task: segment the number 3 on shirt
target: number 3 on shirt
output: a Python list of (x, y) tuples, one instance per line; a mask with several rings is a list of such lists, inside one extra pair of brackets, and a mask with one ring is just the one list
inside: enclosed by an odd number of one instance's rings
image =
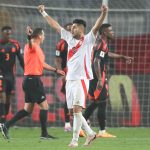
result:
[(8, 53), (6, 53), (6, 57), (5, 59), (7, 62), (10, 58), (10, 54)]

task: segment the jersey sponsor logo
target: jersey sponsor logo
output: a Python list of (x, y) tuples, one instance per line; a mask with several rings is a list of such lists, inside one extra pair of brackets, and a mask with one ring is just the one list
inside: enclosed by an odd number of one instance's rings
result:
[(99, 55), (100, 57), (104, 58), (105, 54), (104, 50), (103, 52), (102, 50)]
[(58, 50), (56, 50), (56, 56), (60, 56), (60, 51)]

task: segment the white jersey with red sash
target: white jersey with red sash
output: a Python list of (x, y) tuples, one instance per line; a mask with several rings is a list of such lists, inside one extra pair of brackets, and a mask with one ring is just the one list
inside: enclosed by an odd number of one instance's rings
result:
[(91, 57), (92, 49), (94, 45), (95, 41), (95, 37), (92, 31), (90, 32), (79, 40), (78, 40), (74, 38), (73, 37), (71, 33), (62, 28), (61, 31), (61, 38), (65, 40), (68, 44), (68, 48), (67, 65), (67, 69), (68, 69), (67, 73), (66, 80), (71, 80), (88, 79), (93, 79), (93, 75), (91, 67)]

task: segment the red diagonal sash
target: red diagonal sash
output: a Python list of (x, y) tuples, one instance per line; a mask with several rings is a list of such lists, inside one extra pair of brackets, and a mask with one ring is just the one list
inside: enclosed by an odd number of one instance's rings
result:
[(69, 50), (67, 57), (68, 62), (72, 57), (79, 49), (83, 43), (84, 39), (84, 37), (82, 37), (79, 42), (78, 42), (76, 46)]

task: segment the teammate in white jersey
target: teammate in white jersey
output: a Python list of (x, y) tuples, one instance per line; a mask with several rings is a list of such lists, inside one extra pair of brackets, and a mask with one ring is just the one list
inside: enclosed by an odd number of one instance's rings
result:
[(78, 147), (78, 142), (79, 134), (82, 124), (87, 134), (87, 136), (86, 141), (84, 145), (86, 146), (90, 144), (96, 137), (96, 133), (90, 128), (82, 114), (82, 109), (85, 108), (87, 93), (89, 86), (89, 80), (93, 78), (90, 61), (91, 61), (91, 52), (95, 42), (95, 38), (98, 31), (103, 22), (108, 11), (108, 7), (104, 5), (101, 8), (101, 14), (97, 20), (95, 24), (91, 30), (86, 36), (85, 33), (86, 23), (84, 20), (80, 19), (75, 19), (71, 28), (71, 33), (67, 31), (62, 27), (59, 24), (59, 23), (46, 13), (45, 10), (44, 5), (39, 5), (41, 6), (38, 6), (39, 11), (43, 16), (51, 27), (55, 29), (57, 32), (61, 34), (61, 39), (64, 39), (68, 44), (67, 68), (68, 70), (66, 77), (66, 93), (67, 105), (70, 111), (70, 113), (72, 112), (74, 117), (73, 122), (73, 137), (70, 144), (67, 146), (72, 147)]

